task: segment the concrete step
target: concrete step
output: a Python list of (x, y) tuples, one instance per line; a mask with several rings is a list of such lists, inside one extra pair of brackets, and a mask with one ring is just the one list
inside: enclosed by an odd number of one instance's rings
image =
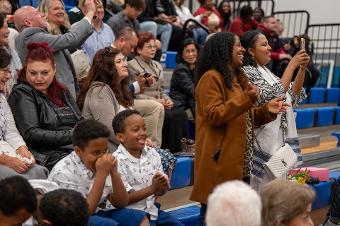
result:
[(302, 135), (298, 135), (299, 145), (300, 143), (300, 148), (305, 148), (319, 146), (320, 144), (320, 135), (316, 134), (300, 134)]

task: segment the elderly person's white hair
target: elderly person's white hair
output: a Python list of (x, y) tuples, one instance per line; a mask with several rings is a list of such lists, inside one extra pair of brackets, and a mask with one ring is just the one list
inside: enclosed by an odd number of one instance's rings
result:
[(256, 191), (252, 189), (249, 185), (241, 181), (233, 180), (235, 181), (226, 182), (216, 187), (213, 192), (208, 198), (208, 203), (206, 216), (206, 220), (207, 226), (260, 226), (261, 222), (261, 200), (259, 196)]

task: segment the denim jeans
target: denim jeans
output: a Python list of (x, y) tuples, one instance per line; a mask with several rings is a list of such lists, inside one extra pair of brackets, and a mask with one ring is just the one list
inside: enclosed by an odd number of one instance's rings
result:
[(203, 46), (205, 43), (206, 38), (208, 35), (208, 33), (203, 29), (199, 27), (200, 28), (197, 28), (193, 29), (193, 38), (197, 41), (199, 45)]
[(143, 32), (148, 32), (152, 33), (156, 38), (159, 34), (160, 36), (160, 37), (162, 45), (162, 52), (165, 53), (168, 49), (169, 44), (171, 36), (172, 30), (172, 26), (169, 24), (160, 24), (153, 21), (145, 21), (141, 23), (140, 24), (140, 31)]

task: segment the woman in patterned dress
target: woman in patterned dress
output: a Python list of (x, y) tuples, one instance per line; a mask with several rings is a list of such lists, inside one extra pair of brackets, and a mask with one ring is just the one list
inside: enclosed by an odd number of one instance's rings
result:
[[(258, 87), (260, 96), (257, 102), (258, 106), (264, 104), (274, 98), (282, 96), (286, 97), (286, 102), (294, 106), (302, 101), (305, 97), (305, 93), (302, 87), (305, 75), (306, 68), (309, 61), (309, 55), (303, 50), (299, 51), (290, 61), (281, 79), (274, 75), (266, 66), (270, 61), (271, 48), (268, 43), (268, 41), (264, 35), (258, 31), (248, 31), (241, 36), (241, 44), (246, 50), (243, 68), (249, 80)], [(262, 152), (269, 157), (282, 146), (287, 142), (291, 145), (293, 149), (298, 146), (296, 126), (295, 119), (292, 108), (288, 108), (286, 112), (281, 114), (272, 122), (255, 129), (254, 132), (255, 137), (254, 148)], [(251, 179), (251, 184), (253, 188), (258, 189), (265, 183), (271, 180), (264, 171), (262, 166), (258, 165), (254, 162)], [(294, 82), (292, 82), (293, 73), (298, 68), (298, 73)], [(256, 151), (253, 153), (256, 155)]]

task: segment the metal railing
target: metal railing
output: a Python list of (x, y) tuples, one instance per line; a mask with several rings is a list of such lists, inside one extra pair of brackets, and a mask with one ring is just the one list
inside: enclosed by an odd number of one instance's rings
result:
[(263, 9), (266, 17), (267, 16), (272, 15), (274, 11), (274, 7), (275, 5), (274, 0), (230, 0), (231, 7), (233, 12), (232, 15), (235, 16), (239, 15), (239, 11), (242, 6), (247, 5), (251, 6), (254, 10), (257, 7), (259, 7)]
[(327, 87), (336, 86), (336, 87), (340, 86), (340, 55), (340, 24), (313, 24), (308, 26), (308, 34), (311, 40), (313, 52), (313, 61), (318, 67), (321, 73), (320, 77), (318, 81), (317, 86)]
[(308, 11), (302, 10), (297, 10), (293, 11), (278, 11), (273, 13), (273, 15), (283, 23), (284, 27), (284, 31), (282, 35), (282, 37), (288, 37), (290, 38), (294, 36), (294, 35), (307, 34), (310, 21), (310, 15)]
[(188, 27), (190, 23), (194, 23), (196, 26), (200, 27), (204, 30), (209, 34), (210, 32), (209, 33), (209, 28), (204, 25), (203, 24), (199, 22), (194, 19), (189, 18), (191, 19), (186, 20), (184, 24), (183, 25), (183, 36), (186, 37), (187, 31), (189, 29)]

